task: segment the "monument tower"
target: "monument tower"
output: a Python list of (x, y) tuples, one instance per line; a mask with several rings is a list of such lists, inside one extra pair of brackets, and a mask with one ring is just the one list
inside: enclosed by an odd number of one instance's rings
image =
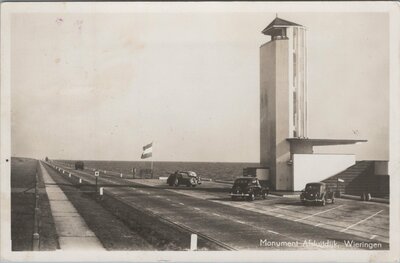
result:
[[(268, 179), (275, 190), (300, 190), (308, 180), (319, 181), (330, 175), (347, 168), (355, 163), (355, 157), (341, 154), (325, 155), (314, 154), (313, 147), (320, 146), (346, 144), (353, 144), (359, 142), (366, 142), (366, 140), (328, 139), (308, 139), (307, 110), (307, 62), (306, 27), (277, 17), (261, 32), (272, 39), (260, 47), (260, 162), (262, 167), (267, 167), (269, 171)], [(324, 170), (314, 168), (322, 165)]]
[[(260, 74), (261, 78), (261, 110), (260, 114), (261, 120), (261, 136), (260, 140), (261, 144), (261, 163), (268, 164), (271, 170), (272, 182), (276, 187), (286, 189), (291, 183), (290, 174), (286, 163), (288, 155), (290, 152), (290, 144), (285, 140), (289, 137), (307, 138), (307, 61), (306, 38), (306, 28), (298, 24), (276, 17), (261, 33), (271, 36), (271, 40), (260, 47), (261, 65), (261, 70)], [(281, 176), (273, 176), (277, 174)]]

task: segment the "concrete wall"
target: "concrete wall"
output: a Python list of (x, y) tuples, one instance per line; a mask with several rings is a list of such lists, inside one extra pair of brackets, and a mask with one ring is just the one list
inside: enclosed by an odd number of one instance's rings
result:
[(355, 164), (355, 155), (329, 154), (293, 154), (293, 166), (294, 186), (293, 190), (298, 191), (303, 189), (306, 183), (313, 182), (317, 182), (321, 181), (342, 171)]
[(261, 165), (270, 167), (272, 185), (275, 185), (275, 161), (276, 157), (275, 152), (276, 147), (275, 143), (276, 129), (275, 124), (276, 116), (275, 105), (276, 99), (275, 101), (276, 65), (276, 42), (272, 41), (267, 43), (260, 47), (260, 161)]
[(270, 174), (269, 169), (265, 168), (257, 168), (256, 171), (256, 177), (260, 180), (270, 180)]
[(261, 165), (270, 167), (271, 181), (277, 190), (291, 190), (293, 185), (291, 166), (286, 163), (290, 160), (290, 145), (286, 140), (290, 135), (291, 116), (290, 112), (289, 61), (289, 39), (283, 39), (265, 43), (260, 49), (260, 140), (260, 159)]
[(277, 40), (276, 43), (276, 105), (276, 136), (275, 140), (276, 146), (276, 185), (275, 183), (276, 190), (292, 190), (292, 167), (287, 163), (290, 159), (290, 144), (286, 139), (291, 136), (290, 133), (290, 128), (292, 120), (292, 115), (289, 110), (290, 101), (289, 68), (289, 40)]
[(377, 175), (389, 175), (388, 167), (389, 165), (388, 161), (375, 161), (374, 164), (374, 174)]

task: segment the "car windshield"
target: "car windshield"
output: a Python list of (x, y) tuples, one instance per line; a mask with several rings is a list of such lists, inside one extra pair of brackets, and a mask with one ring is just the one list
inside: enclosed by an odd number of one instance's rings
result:
[(308, 184), (305, 189), (307, 191), (319, 191), (321, 186), (322, 185), (316, 184)]
[(247, 185), (252, 183), (253, 182), (249, 179), (237, 179), (234, 184), (237, 185)]
[(186, 172), (189, 176), (194, 177), (196, 177), (197, 176), (195, 172), (191, 171), (187, 171), (189, 172)]
[(181, 173), (179, 174), (183, 177), (181, 178), (189, 178), (189, 175), (186, 173)]

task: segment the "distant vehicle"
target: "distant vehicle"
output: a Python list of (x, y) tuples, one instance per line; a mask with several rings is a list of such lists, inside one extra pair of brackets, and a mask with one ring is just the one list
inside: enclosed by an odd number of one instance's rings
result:
[(80, 161), (76, 161), (75, 164), (75, 170), (84, 170), (84, 162)]
[(201, 184), (202, 184), (202, 182), (201, 177), (194, 172), (192, 171), (183, 171), (183, 173), (187, 173), (190, 177), (192, 177), (196, 179), (198, 185)]
[(195, 172), (191, 171), (177, 171), (174, 173), (169, 175), (168, 179), (167, 180), (167, 184), (170, 186), (174, 186), (185, 185), (189, 187), (194, 187), (200, 184), (201, 184), (201, 179)]
[(269, 192), (269, 188), (261, 186), (261, 185), (258, 179), (253, 177), (242, 177), (244, 178), (239, 178), (235, 180), (230, 192), (230, 195), (232, 200), (236, 200), (239, 198), (246, 199), (249, 201), (253, 201), (257, 197), (261, 197), (264, 199), (268, 196)]
[(334, 193), (328, 189), (327, 188), (325, 183), (319, 182), (316, 182), (312, 183), (307, 183), (304, 190), (302, 192), (300, 196), (301, 202), (304, 204), (319, 204), (323, 206), (327, 203), (328, 200), (333, 204), (335, 200)]

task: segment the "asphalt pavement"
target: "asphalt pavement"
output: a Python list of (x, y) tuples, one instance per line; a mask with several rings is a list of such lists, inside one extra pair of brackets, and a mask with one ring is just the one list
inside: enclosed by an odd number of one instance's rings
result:
[[(175, 188), (167, 186), (164, 181), (156, 180), (132, 180), (122, 179), (116, 174), (112, 175), (109, 173), (100, 175), (99, 184), (116, 185), (128, 184), (132, 187), (105, 187), (107, 191), (129, 203), (175, 223), (219, 241), (237, 250), (258, 249), (286, 249), (290, 250), (297, 249), (309, 250), (320, 249), (388, 249), (389, 205), (339, 199), (335, 204), (324, 206), (302, 206), (298, 199), (290, 198), (269, 196), (266, 200), (257, 200), (253, 202), (241, 201), (231, 201), (228, 195), (229, 185), (210, 182), (206, 182), (199, 187), (193, 188), (181, 187)], [(88, 181), (94, 182), (94, 172), (89, 170), (81, 171), (69, 170)]]

